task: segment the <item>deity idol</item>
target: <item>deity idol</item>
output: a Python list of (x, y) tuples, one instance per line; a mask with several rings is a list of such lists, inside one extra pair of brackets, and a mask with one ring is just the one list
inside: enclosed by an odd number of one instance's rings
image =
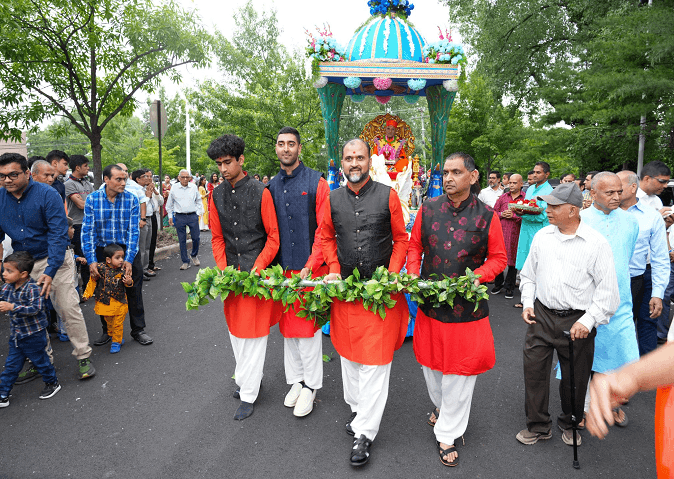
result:
[(379, 136), (375, 137), (374, 142), (374, 155), (380, 154), (385, 156), (388, 171), (393, 171), (401, 172), (408, 164), (408, 159), (404, 147), (406, 140), (397, 138), (396, 131), (398, 125), (395, 120), (390, 120), (386, 122), (385, 131), (385, 140), (383, 143)]

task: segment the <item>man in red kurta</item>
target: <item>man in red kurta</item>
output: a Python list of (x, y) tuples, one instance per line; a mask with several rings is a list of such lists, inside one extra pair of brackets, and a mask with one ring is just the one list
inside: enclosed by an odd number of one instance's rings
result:
[[(319, 226), (322, 222), (324, 208), (329, 192), (328, 184), (321, 173), (305, 166), (299, 159), (302, 148), (299, 131), (291, 127), (283, 127), (277, 135), (276, 152), (280, 162), (281, 169), (268, 184), (277, 213), (281, 243), (277, 261), (285, 269), (287, 276), (297, 272), (304, 280), (311, 272), (315, 276), (327, 274), (319, 241), (313, 240), (320, 235)], [(299, 301), (282, 316), (278, 327), (284, 338), (284, 361), (286, 380), (291, 387), (284, 400), (284, 406), (293, 408), (294, 416), (303, 417), (312, 412), (316, 391), (322, 387), (323, 372), (322, 335), (319, 327), (313, 322), (297, 316)]]
[[(212, 212), (211, 223), (213, 253), (218, 267), (223, 269), (230, 265), (240, 270), (258, 272), (268, 266), (274, 258), (279, 248), (279, 237), (276, 214), (271, 195), (264, 185), (251, 179), (242, 169), (244, 162), (244, 140), (234, 135), (223, 135), (212, 142), (207, 151), (208, 156), (215, 161), (225, 181), (215, 188), (209, 200)], [(233, 419), (242, 420), (251, 415), (260, 389), (268, 335), (271, 327), (279, 321), (282, 310), (281, 303), (244, 296), (229, 295), (224, 302), (224, 312), (236, 361), (235, 380), (239, 387), (234, 397), (240, 397), (241, 401)]]
[[(394, 190), (369, 178), (371, 157), (368, 144), (358, 138), (344, 144), (342, 165), (348, 185), (331, 192), (325, 208), (321, 237), (323, 254), (330, 271), (326, 281), (349, 277), (357, 267), (361, 278), (369, 278), (379, 266), (386, 266), (390, 272), (399, 272), (405, 262), (408, 240), (399, 198)], [(347, 424), (347, 432), (355, 437), (349, 460), (354, 467), (368, 463), (371, 444), (377, 434), (387, 399), (391, 365), (394, 351), (402, 345), (406, 333), (408, 317), (407, 303), (402, 295), (398, 295), (396, 306), (387, 310), (385, 319), (365, 309), (360, 301), (348, 303), (335, 300), (331, 309), (331, 340), (341, 357), (344, 397), (352, 412)]]
[[(478, 375), (491, 369), (495, 362), (494, 341), (488, 317), (488, 306), (486, 301), (479, 302), (476, 309), (474, 303), (456, 296), (452, 307), (446, 304), (436, 308), (420, 303), (416, 319), (413, 344), (416, 357), (422, 367), (429, 394), (436, 408), (434, 430), (441, 462), (447, 466), (458, 466), (458, 454), (453, 442), (463, 435), (467, 427), (474, 386)], [(455, 277), (463, 275), (468, 267), (480, 276), (479, 283), (491, 282), (506, 267), (507, 259), (502, 232), (498, 217), (493, 210), (470, 193), (470, 187), (479, 179), (473, 158), (464, 153), (455, 153), (446, 159), (443, 170), (443, 185), (445, 194), (425, 201), (415, 220), (409, 247), (407, 268), (409, 273), (427, 279), (433, 275)]]
[(496, 202), (494, 206), (494, 211), (499, 217), (503, 233), (508, 260), (508, 272), (504, 280), (504, 272), (500, 273), (495, 280), (495, 286), (492, 290), (491, 294), (499, 294), (505, 285), (505, 296), (508, 300), (513, 298), (517, 272), (516, 265), (517, 250), (521, 223), (521, 217), (512, 210), (508, 208), (508, 204), (526, 199), (521, 191), (523, 184), (521, 175), (517, 174), (512, 174), (509, 179), (509, 191), (504, 193)]

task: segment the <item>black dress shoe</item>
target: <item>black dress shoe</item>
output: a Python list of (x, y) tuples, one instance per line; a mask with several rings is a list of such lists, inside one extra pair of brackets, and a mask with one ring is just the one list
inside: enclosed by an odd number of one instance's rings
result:
[(372, 441), (368, 439), (365, 435), (361, 435), (358, 439), (354, 440), (354, 443), (351, 451), (350, 458), (350, 464), (357, 467), (365, 464), (369, 461), (370, 453), (370, 448), (372, 444)]
[(133, 339), (140, 343), (142, 345), (149, 345), (153, 343), (153, 342), (152, 338), (143, 331), (134, 334), (132, 334)]
[(147, 276), (143, 276), (143, 281), (149, 282), (150, 280), (151, 282), (151, 278)]
[(112, 337), (106, 333), (108, 332), (103, 332), (101, 336), (96, 340), (93, 343), (93, 345), (97, 346), (101, 346), (111, 341)]
[(354, 420), (357, 414), (356, 412), (353, 412), (350, 416), (345, 425), (345, 428), (348, 435), (354, 436), (355, 434), (351, 426), (352, 421)]
[(154, 277), (158, 274), (153, 271), (147, 270), (149, 271), (144, 272), (144, 275), (151, 277)]

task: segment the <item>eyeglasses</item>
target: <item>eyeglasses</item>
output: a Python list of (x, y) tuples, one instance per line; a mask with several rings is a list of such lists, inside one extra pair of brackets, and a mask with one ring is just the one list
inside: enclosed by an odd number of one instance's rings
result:
[(658, 181), (659, 183), (664, 185), (668, 184), (669, 180), (669, 179), (652, 178)]
[(0, 181), (5, 181), (6, 178), (10, 178), (12, 180), (16, 180), (19, 176), (19, 175), (25, 173), (23, 172), (15, 172), (17, 171), (6, 174), (8, 175), (2, 174), (0, 172)]
[(192, 177), (186, 176), (179, 176), (179, 179), (186, 179), (188, 180)]

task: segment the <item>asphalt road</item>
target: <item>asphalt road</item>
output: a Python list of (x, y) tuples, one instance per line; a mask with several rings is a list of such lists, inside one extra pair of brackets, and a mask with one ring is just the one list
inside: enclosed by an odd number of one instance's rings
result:
[[(324, 364), (324, 388), (318, 392), (314, 413), (300, 420), (282, 405), (286, 389), (283, 367), (283, 341), (276, 327), (269, 339), (262, 392), (252, 416), (241, 423), (232, 419), (238, 404), (232, 397), (234, 361), (220, 302), (214, 302), (195, 312), (186, 312), (181, 281), (194, 281), (196, 268), (180, 271), (177, 255), (159, 263), (163, 268), (157, 277), (144, 285), (147, 331), (154, 339), (154, 345), (142, 346), (132, 340), (125, 324), (126, 343), (119, 354), (109, 355), (109, 345), (94, 348), (93, 360), (98, 374), (87, 381), (77, 381), (70, 345), (53, 339), (58, 376), (63, 388), (52, 400), (39, 401), (40, 380), (13, 388), (10, 407), (0, 410), (0, 479), (47, 478), (302, 478), (306, 477), (421, 478), (443, 477), (488, 478), (655, 478), (653, 424), (655, 393), (638, 394), (625, 409), (631, 422), (626, 429), (614, 428), (604, 442), (583, 433), (583, 445), (579, 448), (580, 470), (572, 469), (572, 448), (561, 442), (561, 433), (555, 429), (551, 440), (524, 447), (514, 437), (525, 425), (522, 354), (525, 326), (511, 300), (499, 295), (491, 299), (490, 308), (496, 347), (496, 367), (477, 380), (465, 446), (459, 445), (460, 466), (449, 469), (439, 462), (432, 430), (426, 423), (432, 405), (409, 339), (396, 354), (393, 362), (388, 403), (369, 463), (359, 470), (350, 467), (348, 460), (352, 439), (343, 429), (350, 412), (343, 400), (339, 359), (327, 336), (323, 337), (324, 350), (333, 360)], [(100, 325), (91, 302), (82, 305), (92, 341), (100, 335)], [(8, 334), (7, 316), (0, 316), (0, 362), (6, 358)], [(554, 418), (561, 410), (556, 382), (553, 378), (550, 411)], [(202, 266), (214, 266), (209, 243), (202, 245)]]

